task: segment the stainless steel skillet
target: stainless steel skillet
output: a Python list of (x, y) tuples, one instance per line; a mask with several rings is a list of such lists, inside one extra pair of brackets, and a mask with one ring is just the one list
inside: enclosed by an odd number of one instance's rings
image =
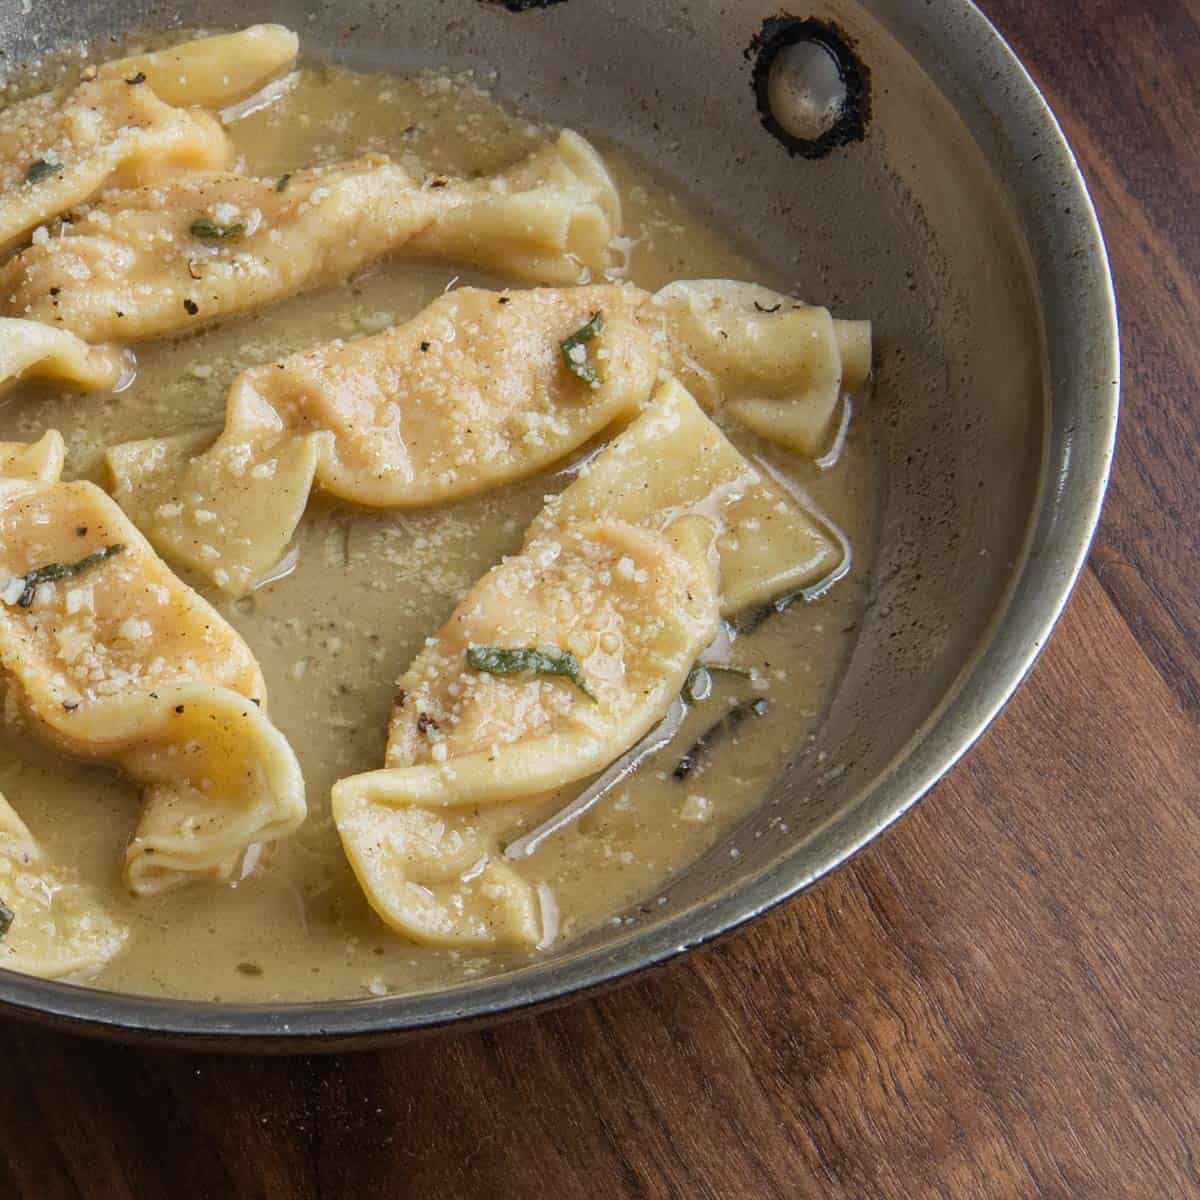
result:
[[(799, 749), (769, 808), (733, 835), (741, 855), (722, 845), (675, 883), (663, 908), (565, 947), (536, 965), (449, 989), (394, 998), (267, 1008), (151, 1000), (0, 974), (2, 1011), (111, 1037), (262, 1050), (342, 1048), (457, 1024), (480, 1023), (622, 980), (731, 929), (821, 878), (901, 816), (968, 748), (1020, 683), (1065, 605), (1098, 518), (1115, 440), (1119, 391), (1116, 311), (1103, 241), (1071, 151), (1039, 93), (1003, 41), (968, 0), (825, 0), (787, 14), (760, 0), (692, 0), (668, 6), (651, 0), (417, 0), (387, 4), (356, 0), (315, 8), (295, 0), (84, 0), (75, 4), (7, 5), (0, 14), (0, 46), (13, 64), (68, 45), (138, 30), (280, 21), (299, 30), (308, 48), (357, 65), (404, 71), (426, 66), (495, 67), (498, 95), (557, 122), (620, 141), (662, 166), (730, 226), (790, 270), (803, 294), (875, 319), (880, 353), (872, 423), (883, 467), (881, 544), (872, 598), (847, 675), (822, 731), (822, 746), (844, 769), (834, 778)], [(852, 110), (828, 129), (805, 107), (804, 93), (827, 100), (829, 51), (840, 54)]]

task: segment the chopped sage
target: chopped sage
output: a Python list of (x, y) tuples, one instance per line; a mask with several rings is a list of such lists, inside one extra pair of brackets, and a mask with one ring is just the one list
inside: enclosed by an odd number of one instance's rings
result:
[(44, 159), (38, 159), (31, 164), (26, 173), (26, 180), (31, 184), (36, 184), (53, 175), (60, 173), (63, 169), (62, 163), (50, 162)]
[(0, 942), (4, 939), (10, 930), (15, 919), (15, 913), (0, 898)]
[(588, 699), (597, 700), (583, 678), (580, 662), (572, 652), (555, 647), (506, 648), (502, 647), (473, 645), (466, 651), (468, 664), (474, 671), (502, 676), (519, 675), (538, 675), (567, 677)]
[(597, 310), (585, 325), (560, 343), (560, 350), (565, 367), (583, 381), (594, 386), (599, 383), (599, 377), (593, 364), (589, 361), (587, 347), (602, 331), (604, 326), (603, 313)]
[(34, 569), (24, 577), (24, 586), (17, 602), (20, 607), (29, 608), (32, 604), (38, 587), (44, 583), (51, 583), (82, 574), (125, 550), (124, 544), (115, 544), (101, 549), (74, 563), (55, 563)]
[(285, 173), (279, 177), (275, 185), (275, 191), (279, 193), (283, 192), (288, 186), (292, 177), (290, 173)]
[(241, 222), (234, 222), (227, 224), (221, 224), (207, 217), (195, 219), (190, 227), (190, 233), (198, 239), (208, 241), (230, 241), (240, 239), (245, 233), (245, 224)]
[(765, 716), (770, 708), (769, 702), (761, 697), (752, 701), (735, 706), (700, 735), (690, 748), (681, 758), (674, 769), (673, 776), (676, 780), (686, 779), (707, 759), (716, 745), (735, 734), (738, 729), (748, 718)]

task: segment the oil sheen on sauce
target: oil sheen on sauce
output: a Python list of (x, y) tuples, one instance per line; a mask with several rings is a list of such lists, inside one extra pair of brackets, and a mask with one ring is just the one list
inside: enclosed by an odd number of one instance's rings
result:
[[(0, 784), (54, 861), (71, 865), (133, 931), (126, 951), (92, 982), (97, 986), (152, 995), (269, 1003), (416, 992), (500, 971), (529, 960), (527, 954), (486, 955), (413, 946), (392, 934), (370, 910), (342, 853), (328, 804), (335, 780), (382, 765), (394, 681), (475, 580), (504, 554), (517, 551), (525, 525), (571, 478), (566, 468), (464, 503), (415, 513), (368, 512), (314, 498), (298, 540), (299, 560), (291, 574), (235, 602), (189, 579), (239, 630), (259, 657), (269, 685), (271, 715), (301, 757), (311, 814), (297, 835), (248, 856), (246, 877), (230, 885), (198, 884), (158, 897), (134, 900), (122, 888), (117, 865), (139, 808), (134, 790), (106, 768), (72, 763), (0, 723)], [(730, 428), (738, 447), (773, 466), (836, 523), (854, 546), (853, 569), (819, 602), (796, 605), (736, 642), (734, 662), (754, 676), (718, 675), (712, 698), (692, 711), (682, 735), (580, 820), (518, 866), (545, 898), (548, 951), (638, 903), (654, 905), (663, 886), (744, 818), (818, 724), (844, 667), (866, 592), (873, 538), (875, 492), (867, 426), (857, 418), (837, 466), (827, 471)], [(101, 480), (101, 452), (109, 444), (221, 424), (228, 385), (238, 372), (303, 347), (371, 333), (407, 319), (450, 285), (511, 283), (468, 270), (387, 263), (330, 291), (298, 298), (179, 341), (140, 345), (136, 382), (119, 396), (74, 396), (28, 385), (0, 399), (0, 440), (34, 440), (47, 428), (60, 428), (69, 442), (68, 476)], [(268, 176), (373, 150), (388, 153), (422, 173), (484, 174), (509, 166), (553, 131), (501, 109), (473, 76), (396, 78), (307, 65), (282, 100), (229, 126), (247, 171)], [(751, 280), (787, 291), (792, 282), (749, 256), (684, 197), (619, 149), (600, 144), (621, 191), (631, 252), (628, 278), (651, 291), (675, 279), (724, 277)], [(767, 717), (747, 720), (702, 769), (680, 782), (672, 771), (685, 749), (729, 704), (761, 698), (771, 705)], [(570, 791), (524, 813), (533, 822), (570, 800)]]

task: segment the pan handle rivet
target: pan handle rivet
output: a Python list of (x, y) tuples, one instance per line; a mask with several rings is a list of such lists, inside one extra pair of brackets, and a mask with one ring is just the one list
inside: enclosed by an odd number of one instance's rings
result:
[(831, 130), (844, 112), (847, 98), (846, 85), (836, 58), (824, 45), (813, 41), (798, 41), (779, 50), (770, 66), (767, 87), (768, 101), (771, 114), (785, 132), (803, 141), (815, 141)]
[(857, 53), (854, 41), (832, 22), (781, 15), (765, 20), (744, 54), (753, 64), (752, 83), (762, 124), (793, 155), (810, 160), (822, 159), (834, 150), (865, 139), (871, 112), (870, 72)]

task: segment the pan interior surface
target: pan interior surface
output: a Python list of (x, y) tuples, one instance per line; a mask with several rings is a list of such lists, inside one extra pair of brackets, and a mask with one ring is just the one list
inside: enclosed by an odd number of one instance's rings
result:
[(24, 63), (80, 42), (178, 26), (224, 28), (274, 20), (298, 29), (310, 53), (358, 67), (404, 73), (430, 68), (477, 71), (501, 102), (641, 154), (796, 284), (796, 294), (841, 314), (871, 316), (876, 332), (876, 383), (864, 419), (879, 466), (879, 546), (870, 595), (847, 671), (814, 742), (804, 744), (766, 802), (727, 840), (673, 882), (650, 913), (637, 910), (529, 966), (475, 982), (388, 999), (265, 1008), (155, 1000), (0, 975), (0, 998), (15, 1012), (113, 1036), (286, 1048), (319, 1036), (330, 1049), (404, 1031), (481, 1020), (621, 979), (727, 930), (821, 877), (902, 814), (966, 749), (1020, 682), (1065, 603), (1097, 519), (1111, 456), (1116, 417), (1115, 317), (1103, 243), (1069, 150), (1035, 89), (994, 31), (968, 2), (914, 12), (906, 0), (824, 4), (817, 15), (850, 47), (868, 82), (871, 101), (859, 135), (814, 158), (798, 154), (769, 127), (752, 74), (765, 23), (781, 15), (774, 5), (701, 2), (669, 9), (643, 2), (566, 2), (514, 12), (499, 4), (454, 0), (379, 7), (354, 0), (314, 11), (288, 0), (242, 9), (218, 0), (182, 6), (90, 0), (69, 9), (46, 5), (0, 15), (0, 39), (9, 63)]

